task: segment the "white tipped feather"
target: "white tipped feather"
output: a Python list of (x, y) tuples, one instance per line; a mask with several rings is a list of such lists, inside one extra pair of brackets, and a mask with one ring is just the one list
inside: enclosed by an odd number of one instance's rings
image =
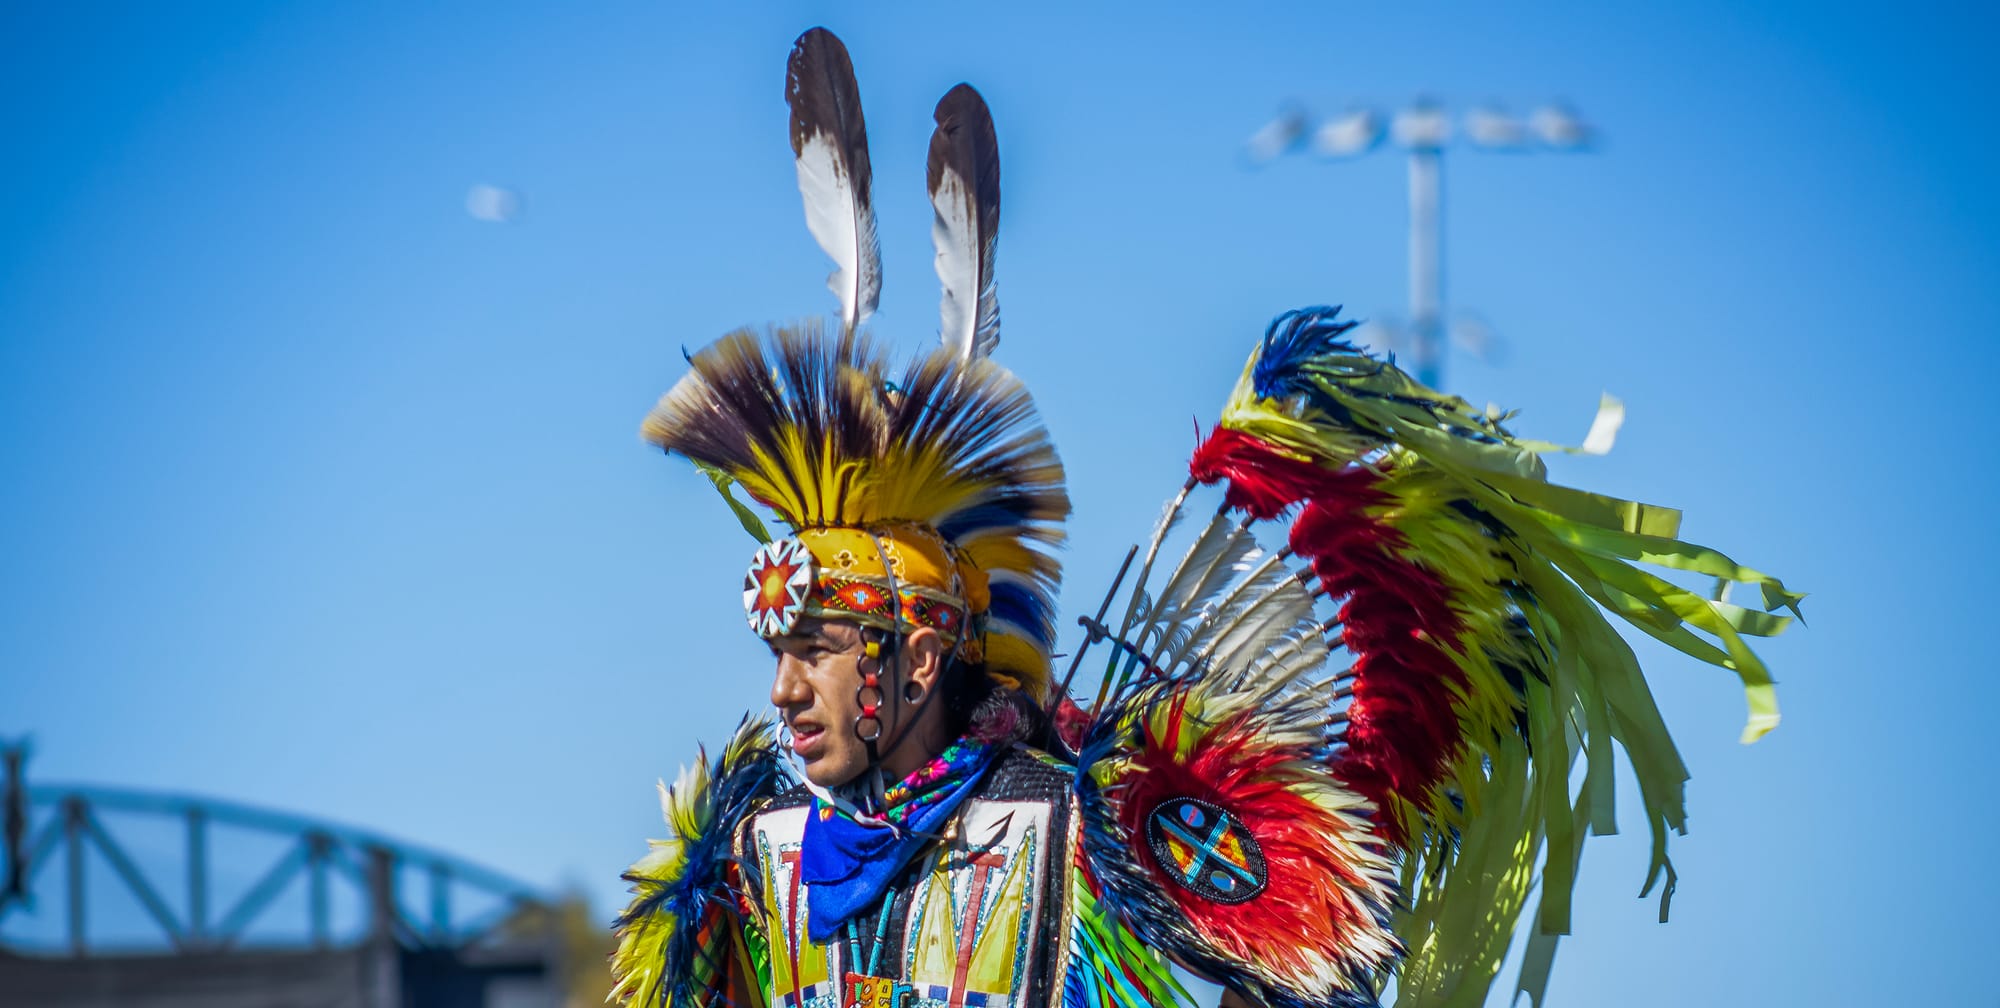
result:
[(1197, 659), (1218, 668), (1240, 668), (1267, 651), (1280, 640), (1315, 625), (1312, 596), (1294, 581), (1287, 580), (1248, 606), (1232, 625), (1220, 628), (1214, 643)]
[[(1190, 545), (1154, 600), (1135, 592), (1134, 622), (1121, 637), (1151, 656), (1152, 664), (1164, 672), (1194, 671), (1239, 683), (1259, 682), (1271, 690), (1289, 689), (1293, 678), (1325, 662), (1324, 643), (1311, 658), (1278, 666), (1265, 665), (1259, 675), (1249, 675), (1250, 668), (1290, 639), (1309, 636), (1318, 641), (1320, 628), (1314, 609), (1315, 599), (1285, 564), (1283, 554), (1264, 555), (1249, 531), (1226, 512), (1218, 512)], [(1177, 501), (1162, 521), (1155, 545), (1180, 512)]]
[(1151, 609), (1150, 597), (1144, 589), (1163, 542), (1183, 517), (1185, 501), (1196, 484), (1190, 479), (1169, 502), (1155, 525), (1146, 553), (1135, 580), (1130, 601), (1116, 632), (1117, 638), (1129, 640), (1128, 636), (1140, 614)]
[(822, 135), (816, 135), (799, 150), (797, 168), (808, 228), (837, 268), (828, 276), (828, 286), (840, 302), (843, 326), (851, 333), (874, 312), (879, 301), (881, 282), (878, 239), (874, 217), (867, 204), (855, 200), (852, 174), (842, 161), (834, 144)]
[(935, 265), (942, 287), (940, 342), (966, 360), (990, 355), (999, 342), (999, 313), (994, 276), (994, 260), (999, 219), (999, 166), (996, 136), (988, 107), (975, 89), (962, 83), (943, 96), (935, 111), (936, 126), (929, 151), (928, 183), (935, 214), (931, 233), (936, 250)]
[[(1292, 635), (1247, 663), (1246, 676), (1253, 681), (1294, 681), (1325, 666), (1330, 653), (1325, 640), (1316, 625)], [(1331, 697), (1333, 679), (1314, 685), (1315, 690), (1324, 685), (1327, 696)]]
[(1216, 522), (1212, 520), (1210, 526), (1190, 544), (1182, 559), (1168, 574), (1166, 584), (1140, 608), (1128, 641), (1141, 650), (1150, 653), (1158, 650), (1173, 625), (1167, 614), (1185, 601), (1177, 597), (1186, 591), (1198, 564), (1203, 568), (1219, 556), (1224, 540), (1216, 532)]
[[(1272, 554), (1267, 556), (1243, 577), (1237, 580), (1213, 602), (1204, 606), (1188, 638), (1188, 643), (1205, 648), (1214, 642), (1221, 631), (1243, 615), (1248, 607), (1278, 587), (1282, 581), (1293, 580), (1293, 574), (1284, 564), (1284, 554)], [(1193, 648), (1187, 648), (1167, 653), (1162, 662), (1162, 667), (1173, 668), (1193, 657)], [(1245, 567), (1260, 560), (1261, 552), (1251, 551), (1242, 558), (1241, 565)]]
[(1158, 602), (1144, 618), (1146, 622), (1156, 624), (1176, 624), (1209, 599), (1256, 549), (1254, 538), (1224, 512), (1218, 511), (1189, 549), (1160, 592)]
[(808, 229), (836, 266), (827, 283), (840, 302), (843, 325), (850, 334), (876, 310), (882, 285), (879, 244), (870, 193), (872, 178), (858, 89), (846, 48), (830, 32), (816, 28), (799, 37), (788, 65), (787, 98), (792, 110), (791, 138)]

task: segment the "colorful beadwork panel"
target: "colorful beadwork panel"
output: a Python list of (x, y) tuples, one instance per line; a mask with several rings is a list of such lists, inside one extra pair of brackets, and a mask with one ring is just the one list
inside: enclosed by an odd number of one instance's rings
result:
[(805, 940), (810, 888), (801, 882), (799, 870), (804, 821), (808, 811), (804, 806), (767, 812), (757, 816), (752, 836), (762, 873), (764, 910), (775, 938), (770, 949), (771, 988), (769, 1003), (773, 1008), (838, 1008), (839, 993), (832, 977), (838, 975), (838, 963), (829, 963), (828, 948)]
[(913, 989), (912, 1008), (1014, 1008), (1019, 1002), (1048, 909), (1040, 905), (1048, 868), (1051, 809), (1045, 802), (973, 800), (960, 818), (958, 836), (933, 857), (932, 868), (912, 902), (904, 942), (904, 968)]

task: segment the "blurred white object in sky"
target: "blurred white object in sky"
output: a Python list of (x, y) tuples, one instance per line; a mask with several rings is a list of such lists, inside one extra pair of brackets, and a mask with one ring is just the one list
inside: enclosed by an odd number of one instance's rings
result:
[(1280, 115), (1256, 131), (1246, 143), (1245, 153), (1252, 164), (1261, 164), (1270, 161), (1294, 148), (1302, 138), (1306, 129), (1306, 118), (1304, 110), (1294, 107), (1281, 111)]
[(517, 193), (508, 189), (480, 182), (471, 187), (466, 196), (466, 209), (469, 215), (477, 220), (496, 223), (510, 222), (519, 212), (521, 201)]
[[(1463, 314), (1454, 319), (1448, 328), (1451, 341), (1455, 347), (1487, 365), (1496, 366), (1504, 361), (1507, 341), (1487, 322), (1477, 315)], [(1413, 350), (1414, 342), (1407, 324), (1396, 316), (1385, 316), (1363, 320), (1348, 337), (1351, 342), (1379, 354), (1388, 353), (1407, 355)]]
[(1391, 322), (1373, 318), (1362, 319), (1347, 338), (1354, 344), (1382, 356), (1398, 352), (1404, 348), (1400, 327)]
[(1462, 315), (1453, 321), (1449, 330), (1452, 343), (1483, 363), (1490, 365), (1497, 364), (1501, 359), (1505, 346), (1501, 337), (1484, 319), (1474, 315)]
[(1381, 138), (1383, 130), (1380, 116), (1370, 109), (1358, 109), (1325, 120), (1313, 131), (1312, 148), (1316, 154), (1327, 157), (1342, 157), (1358, 155), (1371, 149)]
[(1501, 150), (1518, 149), (1526, 145), (1528, 138), (1526, 126), (1518, 119), (1493, 106), (1481, 106), (1469, 110), (1464, 117), (1464, 126), (1467, 137), (1475, 144), (1483, 148)]
[(1391, 124), (1392, 135), (1399, 146), (1414, 151), (1436, 150), (1445, 146), (1451, 136), (1451, 122), (1448, 114), (1439, 104), (1421, 98), (1418, 102), (1396, 113)]
[(1550, 104), (1534, 111), (1531, 122), (1533, 128), (1547, 146), (1559, 149), (1581, 148), (1589, 144), (1592, 138), (1590, 128), (1567, 106), (1560, 104)]

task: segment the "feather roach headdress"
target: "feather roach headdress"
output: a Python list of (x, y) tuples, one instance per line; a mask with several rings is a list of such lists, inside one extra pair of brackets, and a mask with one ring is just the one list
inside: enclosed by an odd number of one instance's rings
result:
[[(850, 620), (894, 632), (926, 626), (993, 676), (1040, 699), (1048, 692), (1061, 523), (1069, 511), (1060, 464), (1022, 383), (987, 357), (999, 340), (992, 257), (998, 220), (998, 156), (992, 120), (976, 90), (960, 84), (939, 102), (929, 164), (938, 273), (944, 285), (940, 347), (900, 370), (858, 327), (874, 310), (881, 284), (864, 123), (850, 60), (835, 36), (816, 28), (799, 38), (786, 77), (792, 140), (809, 229), (837, 266), (829, 281), (841, 305), (838, 329), (811, 322), (766, 333), (734, 332), (691, 357), (691, 373), (664, 397), (642, 428), (647, 440), (695, 462), (718, 485), (744, 525), (767, 544), (754, 559), (743, 590), (750, 623), (764, 637), (783, 635), (803, 616)], [(729, 495), (734, 485), (776, 514), (792, 534), (772, 542), (756, 513)]]

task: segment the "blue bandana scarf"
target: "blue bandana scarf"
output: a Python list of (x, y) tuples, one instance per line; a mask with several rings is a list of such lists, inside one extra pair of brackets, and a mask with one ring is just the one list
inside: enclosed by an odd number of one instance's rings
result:
[(802, 841), (801, 880), (812, 888), (808, 914), (808, 937), (818, 944), (834, 939), (841, 925), (880, 900), (891, 880), (926, 843), (933, 838), (972, 791), (1001, 746), (965, 736), (889, 791), (889, 810), (880, 821), (857, 819), (815, 797), (806, 820)]

